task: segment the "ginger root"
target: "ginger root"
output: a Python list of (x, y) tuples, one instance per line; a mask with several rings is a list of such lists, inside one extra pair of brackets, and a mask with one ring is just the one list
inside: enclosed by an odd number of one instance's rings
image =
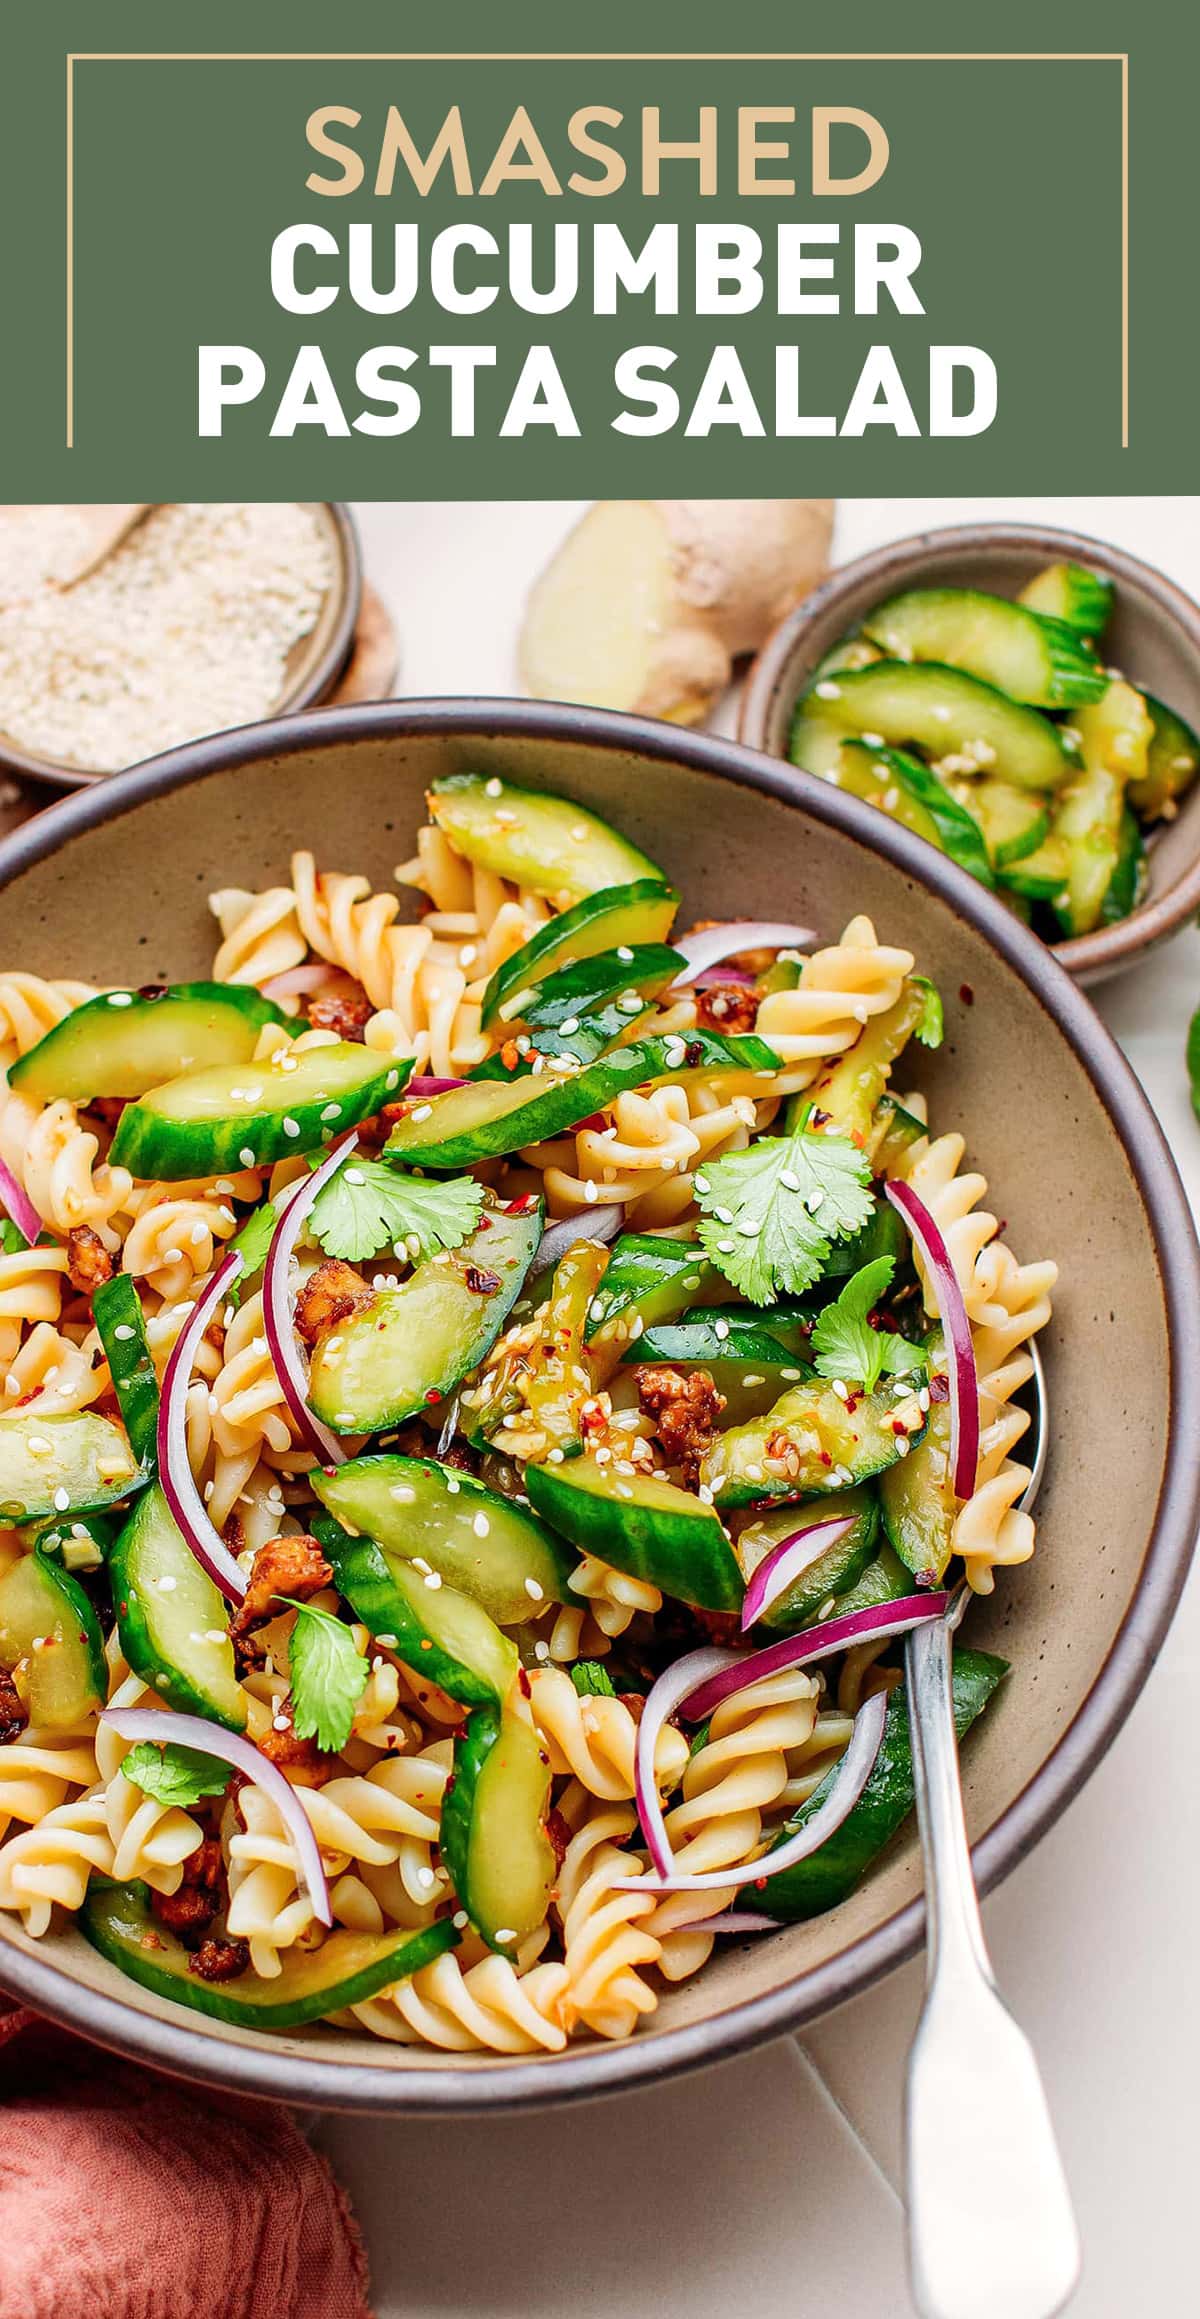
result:
[(833, 519), (832, 500), (643, 500), (596, 502), (572, 531), (530, 592), (519, 647), (521, 679), (530, 695), (647, 714), (689, 725), (702, 721), (730, 680), (735, 657), (759, 648), (777, 621), (815, 586), (827, 569)]

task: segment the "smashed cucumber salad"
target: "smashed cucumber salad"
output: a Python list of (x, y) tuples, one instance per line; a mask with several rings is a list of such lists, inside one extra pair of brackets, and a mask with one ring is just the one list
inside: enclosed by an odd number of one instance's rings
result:
[[(956, 1229), (983, 1179), (955, 1180), (961, 1140), (929, 1137), (922, 1100), (892, 1083), (944, 1035), (940, 994), (862, 918), (830, 943), (803, 926), (750, 919), (677, 931), (681, 899), (656, 864), (579, 803), (463, 773), (435, 783), (428, 804), (439, 837), (505, 901), (534, 892), (544, 913), (474, 992), (487, 1052), (468, 1075), (437, 1079), (370, 1043), (369, 1007), (347, 1006), (346, 973), (316, 956), (270, 990), (219, 981), (106, 992), (71, 1008), (8, 1066), (8, 1087), (33, 1107), (65, 1106), (135, 1187), (212, 1189), (237, 1227), (177, 1306), (125, 1268), (125, 1219), (56, 1234), (4, 1166), (5, 1263), (65, 1252), (64, 1339), (92, 1361), (91, 1401), (55, 1415), (47, 1386), (0, 1412), (0, 1805), (0, 1905), (50, 1936), (71, 1919), (122, 1975), (217, 2020), (279, 2031), (330, 2020), (410, 2043), (552, 2053), (574, 2036), (625, 2037), (722, 1937), (751, 1937), (838, 1905), (889, 1844), (914, 1804), (901, 1638), (1034, 1544), (1011, 1449), (1054, 1266), (1019, 1267), (985, 1214)], [(213, 1441), (236, 1340), (240, 1402), (270, 1413), (232, 1512), (216, 1523)], [(677, 1179), (667, 1227), (605, 1154), (630, 1106), (674, 1140), (654, 1183)], [(960, 1734), (982, 1713), (1007, 1671), (1000, 1659), (959, 1647), (953, 1689)], [(333, 984), (352, 1037), (312, 1029)], [(589, 1137), (592, 1173), (573, 1196), (565, 1158)], [(698, 1161), (691, 1121), (723, 1124)]]
[(788, 751), (794, 764), (869, 802), (947, 854), (1049, 941), (1079, 937), (1129, 915), (1145, 891), (1147, 829), (1172, 815), (1200, 765), (1200, 741), (1176, 712), (1102, 660), (1114, 591), (1110, 580), (1069, 561), (1040, 572), (1015, 599), (964, 588), (912, 588), (881, 603), (824, 660), (795, 710)]

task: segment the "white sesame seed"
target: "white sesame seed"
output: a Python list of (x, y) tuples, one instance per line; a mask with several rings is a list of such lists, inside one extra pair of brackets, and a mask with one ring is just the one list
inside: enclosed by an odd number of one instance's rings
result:
[(579, 1018), (575, 1016), (566, 1017), (559, 1027), (562, 1035), (569, 1036), (577, 1032), (579, 1028)]
[(328, 1122), (335, 1120), (341, 1116), (341, 1105), (337, 1103), (329, 1103), (324, 1106), (320, 1115), (322, 1122)]
[(539, 1640), (534, 1647), (534, 1655), (539, 1661), (544, 1662), (550, 1658), (550, 1646), (545, 1640)]
[(465, 1929), (470, 1921), (466, 1911), (461, 1909), (455, 1912), (451, 1920), (454, 1927), (460, 1930)]
[(824, 1204), (825, 1194), (819, 1190), (815, 1190), (806, 1197), (804, 1204), (809, 1214), (816, 1214)]
[(441, 1588), (443, 1583), (441, 1574), (431, 1570), (426, 1573), (423, 1583), (431, 1590), (435, 1591)]
[(818, 683), (814, 689), (817, 697), (826, 700), (837, 699), (841, 697), (841, 688), (829, 678)]
[(762, 1220), (751, 1217), (740, 1220), (737, 1229), (742, 1238), (753, 1239), (760, 1235), (762, 1228)]
[(531, 1600), (538, 1602), (545, 1600), (545, 1591), (538, 1581), (529, 1576), (524, 1581), (524, 1587)]
[(472, 1520), (472, 1528), (476, 1536), (480, 1538), (488, 1537), (490, 1530), (490, 1523), (486, 1514), (481, 1510), (475, 1514)]
[(714, 1206), (712, 1213), (716, 1220), (723, 1225), (731, 1225), (733, 1221), (732, 1211), (724, 1207)]
[(499, 777), (492, 777), (485, 784), (485, 794), (492, 798), (499, 798), (503, 792), (503, 785)]
[(256, 1165), (256, 1155), (250, 1147), (243, 1147), (239, 1154), (240, 1159), (247, 1168)]
[(30, 1452), (36, 1456), (50, 1455), (53, 1447), (50, 1441), (40, 1436), (29, 1437), (27, 1445)]
[(848, 1388), (844, 1380), (836, 1377), (832, 1382), (832, 1389), (839, 1399), (845, 1402), (848, 1398)]
[(114, 1336), (117, 1341), (126, 1342), (132, 1340), (136, 1333), (134, 1327), (128, 1324), (119, 1324), (114, 1331)]
[(495, 1937), (498, 1942), (505, 1943), (512, 1943), (517, 1937), (515, 1928), (502, 1927), (497, 1929)]
[(561, 1464), (564, 1460), (564, 1452), (560, 1447), (554, 1446), (547, 1453), (546, 1463)]
[(282, 1072), (293, 1073), (299, 1069), (298, 1059), (292, 1056), (285, 1055), (280, 1058), (279, 1067)]
[(446, 1481), (446, 1487), (449, 1494), (459, 1494), (461, 1487), (461, 1481), (452, 1475), (448, 1475)]
[(108, 1002), (110, 1006), (123, 1008), (131, 1006), (134, 1002), (133, 993), (119, 991), (108, 994)]
[(56, 1511), (65, 1512), (70, 1507), (70, 1492), (64, 1487), (60, 1487), (54, 1491), (53, 1503)]
[(175, 1591), (177, 1587), (177, 1580), (173, 1575), (166, 1574), (158, 1579), (157, 1584), (158, 1591), (162, 1593), (169, 1593)]
[(801, 1188), (800, 1180), (792, 1170), (782, 1170), (779, 1179), (782, 1186), (792, 1192), (799, 1192)]
[(730, 1334), (730, 1327), (727, 1320), (719, 1319), (714, 1323), (714, 1334), (722, 1341), (727, 1340)]
[(299, 1136), (301, 1132), (300, 1125), (293, 1117), (285, 1115), (282, 1122), (283, 1129), (286, 1135), (294, 1138)]
[(766, 1382), (764, 1375), (757, 1373), (747, 1372), (743, 1374), (742, 1383), (745, 1388), (756, 1387)]
[(424, 1120), (431, 1116), (432, 1110), (432, 1104), (424, 1104), (414, 1108), (411, 1114), (413, 1120), (419, 1122)]
[(416, 1492), (412, 1487), (406, 1484), (397, 1484), (390, 1487), (389, 1495), (395, 1502), (408, 1504), (415, 1502)]
[(717, 1243), (717, 1254), (727, 1255), (733, 1253), (735, 1246), (735, 1242), (730, 1239), (724, 1239)]
[(620, 1011), (631, 1014), (642, 1012), (644, 1002), (640, 995), (628, 990), (619, 997), (616, 1003)]

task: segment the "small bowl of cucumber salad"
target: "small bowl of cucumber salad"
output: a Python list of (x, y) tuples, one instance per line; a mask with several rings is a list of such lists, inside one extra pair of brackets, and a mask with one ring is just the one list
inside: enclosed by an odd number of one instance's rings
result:
[(896, 541), (843, 567), (781, 624), (753, 665), (742, 704), (741, 739), (870, 804), (956, 862), (1053, 948), (1069, 971), (1086, 984), (1117, 973), (1195, 915), (1200, 900), (1200, 608), (1168, 578), (1123, 551), (1084, 536), (1046, 527), (987, 524), (942, 529)]

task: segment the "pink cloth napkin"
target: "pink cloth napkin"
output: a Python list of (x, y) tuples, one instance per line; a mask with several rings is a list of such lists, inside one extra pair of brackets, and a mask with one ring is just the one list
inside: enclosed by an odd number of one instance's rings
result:
[(0, 2319), (370, 2319), (365, 2255), (353, 2217), (333, 2176), (283, 2109), (176, 2084), (81, 2043), (22, 2008), (0, 2014)]

